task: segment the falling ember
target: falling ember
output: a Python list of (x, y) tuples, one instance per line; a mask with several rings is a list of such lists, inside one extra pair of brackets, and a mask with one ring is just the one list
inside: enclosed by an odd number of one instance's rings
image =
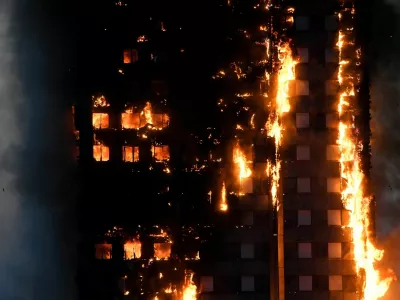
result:
[(228, 210), (228, 206), (226, 196), (226, 189), (225, 182), (223, 182), (221, 192), (221, 201), (219, 205), (219, 210), (224, 212)]
[[(382, 259), (384, 251), (376, 248), (373, 242), (373, 238), (370, 228), (370, 219), (371, 215), (370, 211), (371, 197), (365, 193), (363, 188), (364, 176), (361, 167), (360, 149), (362, 149), (362, 143), (358, 140), (354, 130), (355, 126), (354, 119), (354, 115), (350, 119), (345, 117), (345, 113), (354, 112), (354, 102), (356, 79), (352, 74), (352, 70), (349, 68), (359, 65), (360, 51), (356, 51), (353, 60), (343, 60), (342, 55), (344, 48), (348, 45), (352, 45), (351, 41), (352, 28), (349, 28), (344, 31), (340, 29), (338, 39), (337, 46), (339, 50), (339, 64), (338, 79), (341, 89), (338, 107), (339, 118), (338, 143), (340, 151), (340, 167), (342, 186), (341, 196), (344, 208), (350, 212), (349, 226), (352, 230), (352, 238), (354, 246), (354, 258), (356, 270), (359, 277), (363, 278), (361, 297), (362, 300), (376, 300), (382, 298), (386, 293), (390, 285), (395, 278), (393, 276), (383, 277), (381, 273), (376, 267), (376, 263)], [(343, 13), (355, 13), (353, 8), (352, 10), (344, 9), (342, 14), (339, 14), (340, 21)]]

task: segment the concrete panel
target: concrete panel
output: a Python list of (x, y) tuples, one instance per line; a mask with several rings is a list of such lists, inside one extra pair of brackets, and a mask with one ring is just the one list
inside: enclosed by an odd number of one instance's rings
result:
[(327, 259), (316, 259), (314, 260), (315, 268), (315, 274), (318, 275), (329, 275), (329, 271), (328, 269), (329, 263)]
[[(339, 163), (337, 162), (324, 160), (319, 163), (313, 163), (309, 161), (303, 160), (296, 160), (289, 163), (285, 164), (283, 175), (285, 177), (334, 177), (340, 175)], [(313, 157), (310, 157), (311, 161), (313, 160)]]
[(260, 227), (255, 227), (251, 228), (235, 228), (225, 234), (223, 241), (225, 242), (229, 242), (250, 243), (256, 243), (265, 242), (271, 239), (271, 236), (267, 229), (268, 228)]

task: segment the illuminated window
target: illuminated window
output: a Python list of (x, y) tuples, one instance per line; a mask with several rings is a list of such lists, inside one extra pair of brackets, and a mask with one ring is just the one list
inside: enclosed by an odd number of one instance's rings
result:
[(296, 152), (297, 160), (310, 160), (310, 147), (308, 146), (302, 145), (298, 145), (296, 148)]
[(341, 191), (341, 185), (340, 178), (327, 178), (327, 192), (330, 193), (340, 193)]
[(241, 244), (241, 258), (244, 259), (253, 259), (254, 257), (254, 245), (252, 244)]
[(167, 259), (170, 257), (171, 253), (171, 244), (169, 243), (154, 243), (154, 257), (159, 260), (162, 259)]
[(123, 153), (123, 161), (128, 162), (138, 162), (139, 160), (139, 147), (137, 146), (124, 146), (122, 147)]
[(329, 290), (332, 291), (341, 291), (342, 289), (342, 276), (338, 275), (332, 275), (334, 276), (329, 276)]
[(296, 128), (300, 129), (305, 128), (309, 128), (309, 114), (307, 113), (296, 113)]
[(309, 94), (309, 81), (303, 80), (296, 80), (295, 83), (295, 95), (298, 96), (308, 96)]
[(121, 124), (123, 129), (139, 129), (140, 127), (140, 113), (136, 113), (128, 111), (127, 111), (121, 114)]
[(302, 291), (312, 291), (312, 276), (299, 276), (299, 290)]
[(308, 17), (304, 16), (299, 16), (295, 17), (295, 22), (296, 30), (300, 31), (304, 31), (309, 29), (309, 21)]
[(153, 114), (153, 124), (155, 127), (160, 129), (163, 128), (167, 127), (169, 124), (169, 116), (166, 114)]
[(340, 150), (338, 145), (327, 145), (326, 148), (326, 159), (332, 161), (338, 161), (340, 158)]
[(255, 291), (254, 276), (242, 276), (241, 279), (241, 291), (248, 292), (250, 292)]
[(329, 80), (325, 82), (325, 91), (326, 95), (335, 96), (338, 92), (339, 85), (337, 80)]
[(338, 63), (339, 59), (338, 51), (336, 51), (333, 49), (328, 48), (328, 49), (325, 50), (325, 62), (330, 63)]
[(298, 246), (298, 257), (301, 258), (311, 258), (312, 256), (312, 252), (311, 243), (299, 243)]
[(338, 27), (338, 22), (337, 17), (333, 15), (330, 15), (325, 17), (325, 30), (328, 31), (336, 31)]
[(102, 129), (109, 128), (109, 115), (105, 113), (93, 113), (92, 116), (92, 124), (95, 129)]
[(250, 226), (254, 225), (254, 215), (252, 211), (242, 212), (241, 223), (241, 225), (246, 226)]
[(310, 193), (311, 191), (310, 182), (310, 178), (297, 178), (297, 192), (300, 193)]
[(104, 161), (109, 161), (109, 147), (101, 144), (99, 145), (94, 145), (93, 148), (93, 156), (96, 161), (101, 161), (106, 162)]
[(341, 258), (342, 256), (342, 244), (340, 243), (328, 243), (328, 258), (337, 259)]
[(240, 183), (240, 193), (243, 194), (249, 194), (253, 193), (253, 179), (252, 177), (248, 177), (246, 178), (241, 178)]
[(309, 53), (308, 48), (299, 48), (297, 49), (299, 57), (299, 62), (302, 63), (308, 63), (309, 61)]
[(133, 63), (137, 61), (138, 61), (138, 51), (135, 49), (125, 49), (123, 53), (123, 60), (124, 64), (128, 64)]
[(339, 119), (338, 114), (334, 113), (328, 113), (326, 116), (326, 127), (329, 128), (337, 128), (339, 123)]
[(168, 161), (170, 159), (169, 146), (165, 145), (161, 146), (153, 146), (152, 149), (152, 155), (156, 162)]
[(304, 225), (311, 225), (311, 211), (309, 210), (299, 210), (298, 213), (298, 224), (299, 226)]
[(95, 247), (96, 250), (95, 255), (96, 259), (107, 260), (107, 259), (111, 259), (112, 255), (112, 245), (110, 244), (96, 244)]
[(132, 240), (134, 241), (129, 241), (124, 244), (124, 248), (125, 258), (127, 260), (136, 259), (141, 257), (141, 242), (136, 240)]
[(200, 284), (203, 292), (212, 292), (213, 290), (213, 277), (211, 276), (201, 276), (200, 280)]
[(328, 217), (328, 225), (341, 226), (342, 224), (341, 211), (339, 210), (329, 210), (327, 211)]

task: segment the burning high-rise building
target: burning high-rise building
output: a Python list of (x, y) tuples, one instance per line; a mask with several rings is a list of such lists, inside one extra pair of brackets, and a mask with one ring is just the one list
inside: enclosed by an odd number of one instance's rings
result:
[(150, 5), (118, 1), (96, 15), (96, 35), (102, 46), (87, 65), (90, 78), (74, 108), (78, 155), (85, 184), (82, 192), (80, 221), (84, 238), (79, 276), (82, 298), (111, 299), (217, 299), (347, 299), (378, 300), (385, 294), (393, 278), (389, 272), (379, 270), (377, 264), (384, 253), (375, 247), (373, 199), (368, 183), (369, 161), (369, 106), (368, 85), (364, 76), (364, 43), (359, 39), (357, 2), (352, 1), (323, 3), (294, 1), (289, 2), (260, 0), (254, 1), (226, 0), (198, 4), (198, 12), (208, 13), (206, 25), (200, 17), (189, 18), (176, 15), (176, 10), (185, 8), (185, 3)]

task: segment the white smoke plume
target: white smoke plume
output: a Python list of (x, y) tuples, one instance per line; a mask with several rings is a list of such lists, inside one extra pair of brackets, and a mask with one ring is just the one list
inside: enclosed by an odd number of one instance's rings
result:
[(75, 300), (74, 264), (74, 221), (72, 212), (74, 196), (72, 146), (68, 131), (69, 123), (66, 109), (68, 106), (59, 83), (60, 76), (55, 73), (58, 57), (55, 57), (48, 51), (55, 48), (46, 46), (53, 34), (48, 30), (49, 40), (38, 22), (42, 17), (28, 2), (3, 0), (0, 3), (0, 299), (13, 300), (37, 299), (44, 300), (63, 299)]

